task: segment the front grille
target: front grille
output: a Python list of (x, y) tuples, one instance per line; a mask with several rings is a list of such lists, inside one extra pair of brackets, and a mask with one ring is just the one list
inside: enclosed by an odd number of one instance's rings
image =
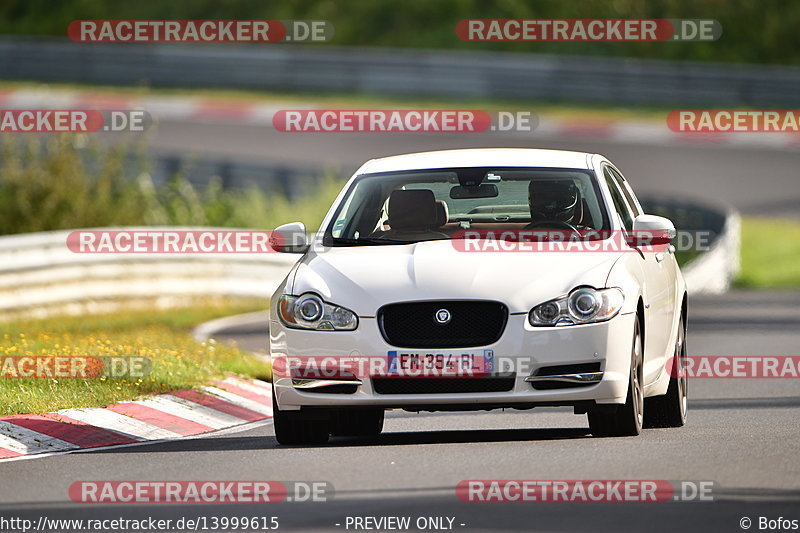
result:
[(489, 377), (467, 378), (456, 377), (444, 378), (372, 378), (373, 390), (378, 394), (439, 394), (462, 393), (506, 392), (513, 389), (515, 382), (515, 373)]
[[(390, 304), (383, 307), (378, 311), (378, 320), (381, 332), (385, 340), (393, 346), (408, 348), (458, 348), (484, 346), (496, 342), (502, 334), (507, 323), (508, 309), (502, 303), (490, 301), (425, 301)], [(450, 313), (450, 321), (444, 325), (436, 321), (436, 315), (441, 309)]]

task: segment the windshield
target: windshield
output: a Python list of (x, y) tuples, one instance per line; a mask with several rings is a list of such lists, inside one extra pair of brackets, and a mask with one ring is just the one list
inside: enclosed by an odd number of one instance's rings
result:
[(368, 174), (357, 177), (337, 209), (335, 216), (325, 232), (325, 240), (328, 245), (392, 244), (447, 239), (463, 235), (464, 230), (523, 230), (535, 228), (547, 230), (588, 231), (608, 229), (606, 216), (593, 173), (582, 169), (516, 168), (466, 168)]

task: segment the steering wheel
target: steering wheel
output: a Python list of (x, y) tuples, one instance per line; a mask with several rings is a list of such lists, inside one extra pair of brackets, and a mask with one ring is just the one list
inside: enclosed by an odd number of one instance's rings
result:
[(541, 221), (534, 222), (528, 225), (525, 229), (529, 229), (542, 226), (561, 227), (577, 233), (579, 233), (579, 231), (576, 227), (569, 223), (565, 221), (557, 220), (539, 220)]

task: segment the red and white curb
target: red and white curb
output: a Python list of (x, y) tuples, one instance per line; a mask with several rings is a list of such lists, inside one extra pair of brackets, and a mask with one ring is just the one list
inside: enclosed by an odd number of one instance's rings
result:
[(43, 415), (17, 415), (0, 417), (0, 460), (39, 454), (118, 445), (125, 445), (158, 440), (176, 439), (193, 436), (272, 418), (271, 385), (267, 382), (234, 377), (229, 377), (204, 387), (199, 391), (177, 391), (114, 404), (104, 408), (86, 408), (66, 409)]
[[(271, 128), (273, 115), (281, 109), (319, 109), (320, 106), (301, 102), (269, 103), (232, 99), (158, 95), (138, 97), (110, 92), (65, 90), (48, 88), (0, 90), (0, 109), (101, 109), (118, 110), (143, 109), (156, 119), (164, 119), (258, 125)], [(560, 118), (541, 116), (537, 128), (531, 132), (513, 132), (517, 135), (535, 139), (598, 139), (637, 144), (657, 144), (743, 147), (800, 150), (800, 135), (793, 133), (738, 132), (734, 133), (688, 133), (674, 132), (667, 127), (666, 114), (664, 120), (599, 120), (595, 118)]]
[(276, 112), (289, 106), (293, 108), (312, 108), (308, 106), (292, 104), (259, 103), (245, 100), (227, 99), (214, 99), (180, 96), (150, 96), (138, 97), (110, 92), (63, 90), (46, 88), (34, 89), (0, 90), (0, 109), (95, 109), (122, 110), (139, 109), (147, 111), (153, 118), (174, 119), (204, 122), (246, 123), (272, 126), (272, 117)]

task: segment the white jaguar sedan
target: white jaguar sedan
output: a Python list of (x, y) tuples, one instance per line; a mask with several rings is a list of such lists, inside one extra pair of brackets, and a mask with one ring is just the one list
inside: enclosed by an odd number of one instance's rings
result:
[(324, 442), (331, 436), (375, 436), (382, 431), (385, 409), (417, 411), (524, 409), (542, 406), (572, 406), (576, 414), (587, 414), (591, 433), (597, 436), (635, 436), (645, 427), (676, 427), (684, 425), (687, 409), (687, 389), (681, 361), (685, 357), (686, 287), (668, 240), (676, 234), (669, 219), (645, 214), (623, 174), (602, 155), (564, 151), (524, 149), (470, 149), (410, 154), (372, 160), (364, 164), (347, 183), (310, 244), (302, 223), (288, 224), (274, 230), (272, 243), (277, 251), (303, 254), (271, 299), (270, 345), (273, 368), (274, 423), (277, 440), (283, 444)]

